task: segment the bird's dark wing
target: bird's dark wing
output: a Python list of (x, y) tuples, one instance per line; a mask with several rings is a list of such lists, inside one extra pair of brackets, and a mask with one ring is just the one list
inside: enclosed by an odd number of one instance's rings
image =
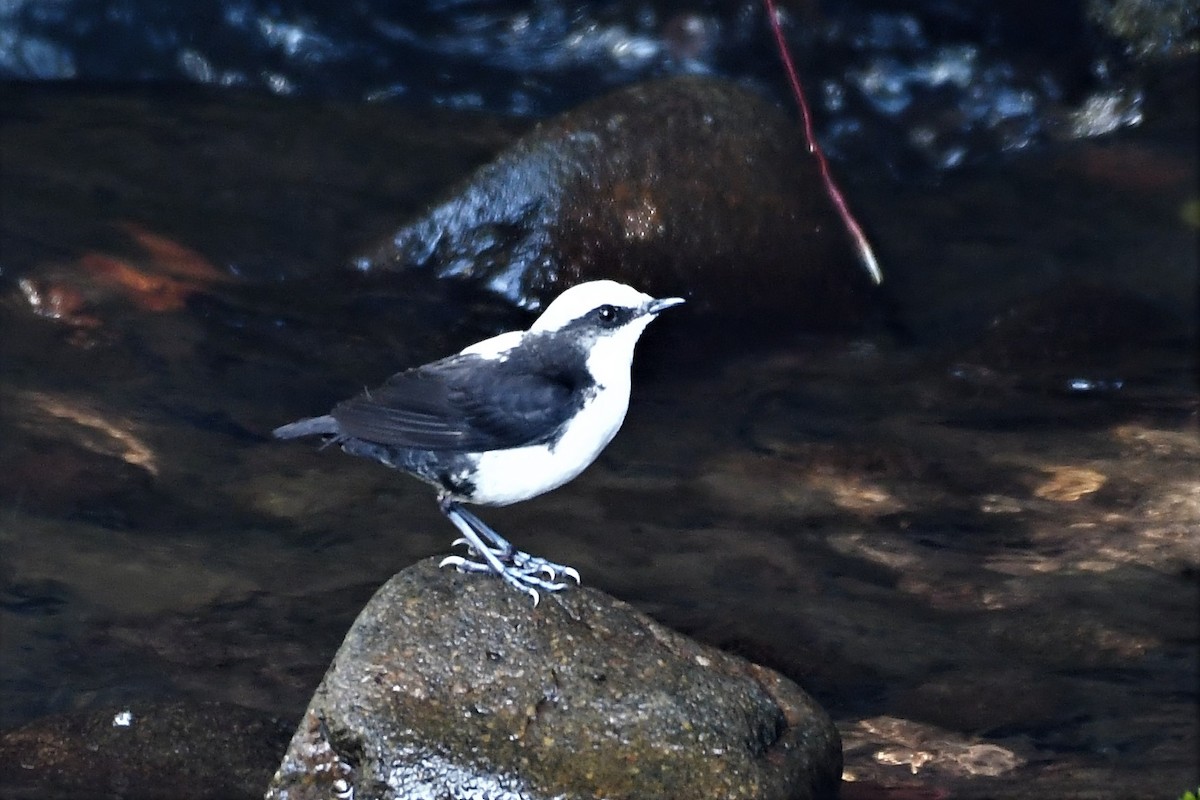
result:
[(338, 424), (339, 435), (386, 445), (419, 449), (472, 452), (518, 447), (548, 441), (581, 405), (589, 380), (586, 371), (547, 367), (515, 358), (504, 362), (473, 355), (458, 355), (392, 376), (384, 385), (342, 403), (330, 413)]

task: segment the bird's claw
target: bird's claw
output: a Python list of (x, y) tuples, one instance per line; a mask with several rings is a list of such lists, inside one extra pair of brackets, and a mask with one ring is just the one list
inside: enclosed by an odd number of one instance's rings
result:
[(514, 551), (510, 559), (512, 564), (523, 572), (545, 575), (548, 580), (557, 581), (563, 577), (570, 577), (578, 586), (582, 581), (579, 573), (575, 568), (559, 564), (519, 551)]
[[(570, 578), (577, 585), (581, 585), (581, 575), (575, 568), (555, 563), (518, 550), (488, 547), (488, 552), (507, 568), (520, 575), (527, 577), (537, 577), (541, 581), (560, 588), (565, 588), (565, 584), (557, 583), (562, 578)], [(469, 557), (453, 556), (448, 557), (441, 562), (441, 566), (452, 565), (461, 571), (478, 572), (496, 572), (486, 560), (478, 561), (474, 558), (482, 556), (471, 542), (465, 538), (459, 538), (452, 543), (452, 547), (462, 545), (467, 547)]]
[(468, 572), (473, 571), (466, 565), (478, 563), (469, 561), (461, 556), (452, 555), (444, 558), (439, 562), (439, 568), (443, 568), (449, 566), (455, 567), (457, 571), (464, 572)]
[[(458, 571), (464, 573), (484, 573), (497, 574), (507, 583), (517, 589), (530, 595), (536, 608), (541, 598), (539, 590), (552, 593), (567, 589), (567, 584), (556, 580), (561, 575), (567, 575), (579, 582), (578, 572), (571, 567), (562, 567), (529, 557), (522, 553), (526, 558), (507, 563), (501, 563), (502, 568), (498, 570), (485, 560), (475, 560), (471, 558), (455, 555), (446, 556), (439, 563), (439, 567), (453, 567)], [(476, 554), (472, 548), (472, 555)]]

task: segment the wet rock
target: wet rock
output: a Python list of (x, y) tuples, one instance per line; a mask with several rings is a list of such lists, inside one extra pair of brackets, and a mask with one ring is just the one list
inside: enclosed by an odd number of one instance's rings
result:
[(1082, 392), (1118, 389), (1127, 382), (1153, 379), (1157, 365), (1146, 360), (1148, 350), (1184, 340), (1185, 328), (1165, 307), (1124, 289), (1106, 285), (1066, 284), (1017, 300), (991, 321), (983, 338), (962, 357), (965, 364), (982, 366), (982, 373), (968, 367), (962, 375), (985, 382), (1014, 382), (1027, 386)]
[(382, 245), (356, 260), (360, 269), (427, 267), (441, 275), (473, 280), (525, 307), (535, 308), (571, 284), (599, 277), (617, 278), (656, 295), (687, 294), (695, 308), (741, 314), (784, 308), (794, 311), (797, 327), (839, 321), (860, 314), (869, 278), (857, 263), (795, 124), (762, 98), (731, 83), (687, 76), (641, 84), (615, 92), (540, 125)]
[(427, 560), (398, 574), (377, 593), (354, 625), (316, 693), (266, 796), (270, 798), (326, 797), (353, 791), (356, 798), (493, 797), (502, 798), (819, 798), (834, 797), (841, 773), (840, 742), (831, 721), (800, 688), (776, 673), (683, 637), (598, 591), (579, 587), (545, 598), (537, 608), (498, 581), (440, 569)]
[(68, 714), (42, 719), (0, 734), (0, 796), (11, 798), (123, 798), (128, 799), (173, 797), (182, 800), (258, 798), (287, 736), (286, 730), (275, 720), (236, 706), (213, 703), (174, 703), (162, 705), (136, 704), (126, 707)]

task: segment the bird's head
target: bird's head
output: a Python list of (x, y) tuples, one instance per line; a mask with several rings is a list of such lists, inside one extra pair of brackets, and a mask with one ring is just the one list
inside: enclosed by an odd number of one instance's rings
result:
[(656, 299), (627, 285), (611, 280), (599, 280), (579, 284), (568, 289), (552, 301), (529, 329), (530, 333), (558, 333), (579, 338), (581, 346), (590, 349), (589, 367), (595, 369), (628, 369), (636, 343), (646, 326), (661, 312), (685, 301), (677, 297)]
[(530, 332), (554, 332), (570, 328), (582, 331), (593, 329), (600, 335), (613, 335), (624, 329), (633, 328), (639, 333), (661, 311), (684, 302), (682, 298), (656, 299), (625, 284), (610, 280), (597, 280), (576, 285), (566, 290), (551, 302), (530, 328)]

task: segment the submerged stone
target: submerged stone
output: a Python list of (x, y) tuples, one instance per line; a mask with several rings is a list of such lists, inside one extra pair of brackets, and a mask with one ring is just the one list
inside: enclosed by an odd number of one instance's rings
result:
[(355, 264), (361, 269), (426, 267), (440, 275), (473, 280), (525, 307), (536, 308), (572, 284), (598, 278), (614, 278), (657, 296), (684, 295), (700, 310), (746, 315), (783, 307), (795, 311), (798, 328), (859, 317), (870, 280), (856, 261), (843, 226), (835, 214), (798, 126), (761, 97), (732, 83), (707, 78), (679, 77), (634, 85), (585, 104), (540, 125)]
[(628, 605), (594, 589), (574, 588), (545, 597), (537, 607), (498, 580), (440, 569), (429, 560), (402, 571), (381, 588), (356, 621), (316, 693), (266, 796), (270, 798), (328, 797), (331, 793), (358, 798), (710, 798), (835, 798), (841, 774), (840, 739), (829, 718), (803, 690), (779, 674), (666, 629)]
[[(1074, 281), (1017, 299), (992, 319), (983, 336), (961, 354), (955, 373), (973, 383), (1032, 388), (1077, 394), (1117, 392), (1128, 385), (1152, 385), (1162, 378), (1161, 356), (1187, 339), (1186, 322), (1175, 318), (1167, 306), (1123, 288)], [(1158, 358), (1148, 356), (1158, 350)]]

